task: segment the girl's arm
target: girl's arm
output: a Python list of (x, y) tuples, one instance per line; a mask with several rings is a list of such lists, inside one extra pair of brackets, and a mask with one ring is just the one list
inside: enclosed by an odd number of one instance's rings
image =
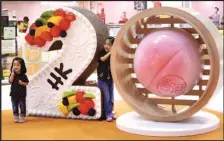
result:
[(19, 84), (23, 86), (27, 86), (28, 84), (28, 82), (24, 82), (20, 80), (19, 79)]
[(27, 86), (29, 82), (28, 77), (25, 75), (23, 75), (21, 79), (20, 81), (19, 79), (19, 84), (23, 86)]
[(14, 79), (15, 74), (13, 73), (11, 73), (9, 80), (10, 83), (12, 83)]
[(14, 70), (13, 68), (11, 75), (10, 73), (9, 81), (11, 84), (14, 80), (14, 76), (15, 76)]
[(111, 54), (110, 50), (107, 54), (100, 58), (100, 60), (104, 62), (107, 58), (108, 60), (108, 58)]

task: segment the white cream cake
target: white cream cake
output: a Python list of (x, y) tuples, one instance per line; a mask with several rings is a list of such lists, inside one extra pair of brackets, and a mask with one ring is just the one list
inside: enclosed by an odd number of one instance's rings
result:
[[(31, 28), (27, 32), (26, 42), (26, 46), (35, 49), (39, 49), (43, 51), (49, 51), (51, 46), (57, 39), (63, 42), (62, 48), (59, 53), (55, 58), (51, 60), (43, 67), (39, 71), (33, 75), (27, 87), (27, 111), (28, 115), (44, 116), (51, 117), (55, 117), (88, 119), (100, 119), (102, 111), (101, 108), (101, 93), (98, 87), (82, 86), (72, 86), (72, 84), (83, 72), (90, 64), (96, 52), (97, 48), (97, 39), (96, 32), (93, 26), (87, 18), (79, 12), (73, 9), (69, 8), (63, 8), (59, 10), (57, 9), (49, 9), (48, 11), (52, 10), (54, 18), (60, 20), (67, 19), (60, 10), (62, 10), (66, 13), (70, 12), (75, 15), (75, 20), (70, 17), (71, 21), (70, 26), (66, 31), (66, 37), (62, 37), (63, 26), (59, 36), (56, 28), (55, 32), (51, 29), (49, 29), (49, 17), (46, 16), (46, 20), (48, 18), (47, 26), (42, 23), (44, 27), (43, 31), (37, 30), (41, 27), (40, 21), (36, 22), (38, 26), (32, 25), (35, 32), (36, 33), (30, 32)], [(71, 111), (68, 115), (64, 115), (59, 106), (58, 102), (62, 101), (63, 93), (71, 89), (75, 91), (82, 91), (93, 94), (95, 98), (91, 100), (93, 100), (94, 104), (95, 114), (90, 116), (87, 114), (74, 115)], [(60, 23), (56, 19), (53, 27), (60, 27)], [(56, 82), (58, 82), (53, 88), (52, 84)], [(52, 39), (50, 35), (57, 36)], [(52, 41), (44, 41), (42, 41), (46, 39)], [(58, 13), (54, 12), (58, 10)], [(45, 32), (45, 35), (42, 33)]]

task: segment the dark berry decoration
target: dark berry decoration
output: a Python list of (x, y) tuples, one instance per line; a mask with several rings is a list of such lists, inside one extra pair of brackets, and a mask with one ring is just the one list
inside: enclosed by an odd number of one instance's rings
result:
[(62, 102), (64, 106), (68, 106), (69, 104), (68, 100), (65, 96), (65, 98), (63, 98)]
[(55, 25), (51, 22), (48, 22), (47, 25), (50, 29), (51, 28)]
[(30, 29), (29, 35), (30, 34), (32, 36), (36, 35), (35, 34), (35, 31), (37, 30), (34, 29)]
[(80, 110), (79, 112), (78, 108), (74, 108), (73, 110), (73, 114), (77, 116), (80, 115)]
[(35, 23), (37, 27), (43, 26), (43, 23), (39, 20), (38, 19)]
[(94, 116), (96, 114), (96, 110), (92, 108), (88, 111), (88, 115), (90, 116)]
[(67, 36), (67, 35), (66, 31), (61, 31), (60, 34), (61, 38), (62, 36), (63, 38)]

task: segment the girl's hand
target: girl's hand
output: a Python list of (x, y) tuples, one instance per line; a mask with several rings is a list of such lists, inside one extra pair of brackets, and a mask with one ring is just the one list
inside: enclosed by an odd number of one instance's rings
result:
[(20, 79), (19, 81), (19, 84), (22, 85), (23, 85), (23, 83)]
[(14, 75), (15, 71), (15, 67), (12, 68), (12, 72)]
[(27, 86), (29, 84), (26, 82), (22, 82), (24, 81), (19, 80), (19, 84), (22, 86)]

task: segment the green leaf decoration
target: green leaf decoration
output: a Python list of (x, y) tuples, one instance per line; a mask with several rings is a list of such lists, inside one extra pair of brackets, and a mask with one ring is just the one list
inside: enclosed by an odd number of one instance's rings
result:
[(74, 90), (70, 90), (72, 91), (66, 91), (63, 93), (63, 97), (62, 98), (68, 97), (76, 94), (76, 91)]
[(46, 19), (44, 20), (48, 20), (51, 16), (52, 18), (54, 11), (52, 10), (48, 10), (50, 11), (44, 11), (46, 12), (42, 13), (41, 18)]
[(68, 106), (68, 110), (70, 111), (71, 110), (74, 108), (75, 108), (81, 104), (79, 103), (74, 103), (76, 104), (72, 104)]
[(35, 21), (40, 20), (41, 21), (43, 25), (47, 25), (47, 20), (46, 20), (43, 18), (39, 18)]
[(95, 95), (91, 93), (87, 93), (83, 96), (84, 98), (95, 99)]

